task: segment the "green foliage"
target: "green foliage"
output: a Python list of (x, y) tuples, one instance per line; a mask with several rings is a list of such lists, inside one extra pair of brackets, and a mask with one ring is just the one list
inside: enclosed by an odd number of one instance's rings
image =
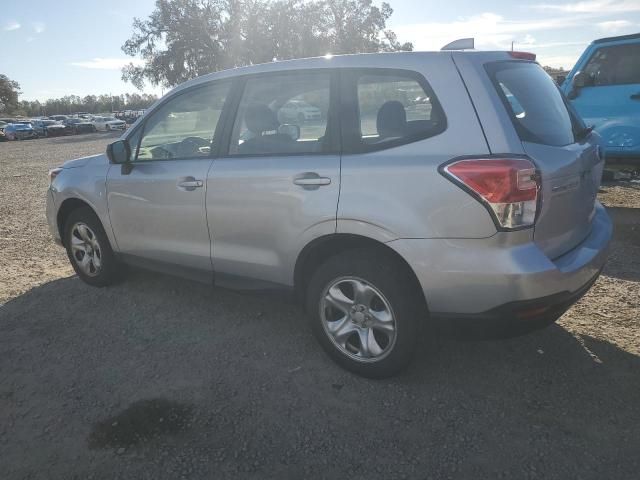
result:
[(20, 87), (18, 83), (10, 79), (5, 74), (0, 74), (0, 113), (8, 113), (15, 109), (18, 102), (18, 97), (20, 93)]
[(33, 116), (63, 114), (69, 114), (77, 112), (99, 113), (103, 113), (121, 110), (138, 110), (147, 108), (158, 99), (155, 95), (133, 93), (129, 94), (113, 96), (107, 94), (99, 95), (88, 95), (84, 97), (72, 95), (54, 99), (50, 99), (43, 102), (37, 101), (30, 101), (24, 100), (16, 104), (16, 106), (12, 111), (8, 112), (16, 115)]
[(386, 23), (393, 11), (387, 2), (377, 6), (371, 0), (157, 0), (155, 9), (147, 20), (135, 19), (131, 38), (122, 46), (123, 51), (132, 57), (140, 56), (144, 62), (142, 66), (131, 63), (123, 69), (122, 78), (141, 88), (145, 80), (155, 85), (171, 87), (200, 75), (223, 69), (272, 61), (275, 57), (279, 60), (333, 54), (407, 50), (412, 50), (412, 43), (399, 43), (394, 32), (386, 29)]

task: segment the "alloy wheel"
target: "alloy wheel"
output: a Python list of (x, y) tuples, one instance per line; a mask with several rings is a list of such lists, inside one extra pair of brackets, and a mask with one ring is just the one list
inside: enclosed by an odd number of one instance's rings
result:
[(102, 251), (97, 237), (90, 227), (84, 223), (79, 222), (74, 224), (71, 231), (70, 245), (73, 259), (78, 267), (87, 275), (93, 277), (99, 275), (102, 265)]
[(344, 354), (358, 361), (365, 362), (374, 362), (386, 357), (393, 348), (396, 338), (396, 320), (390, 304), (379, 289), (362, 279), (355, 277), (342, 277), (329, 284), (325, 289), (320, 301), (320, 315), (324, 329), (332, 343)]

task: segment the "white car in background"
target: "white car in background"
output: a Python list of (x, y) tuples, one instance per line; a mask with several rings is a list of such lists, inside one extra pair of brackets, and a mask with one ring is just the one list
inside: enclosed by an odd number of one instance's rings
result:
[(321, 120), (322, 116), (322, 113), (320, 109), (302, 100), (290, 100), (281, 107), (278, 112), (278, 116), (281, 121), (288, 121), (293, 120), (302, 123), (306, 121)]
[(126, 128), (126, 122), (117, 119), (113, 117), (93, 117), (91, 122), (97, 131), (103, 131), (120, 130), (124, 131)]

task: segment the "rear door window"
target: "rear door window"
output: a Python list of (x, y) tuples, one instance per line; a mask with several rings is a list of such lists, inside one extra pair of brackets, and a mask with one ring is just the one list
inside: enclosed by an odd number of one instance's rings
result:
[(616, 85), (640, 83), (640, 43), (610, 46), (599, 48), (593, 55), (584, 69), (587, 77), (587, 86), (599, 86)]
[(506, 61), (487, 64), (486, 68), (499, 95), (510, 115), (521, 140), (553, 146), (563, 146), (575, 142), (575, 131), (579, 128), (580, 122), (577, 118), (573, 118), (562, 94), (550, 76), (537, 63), (518, 61)]

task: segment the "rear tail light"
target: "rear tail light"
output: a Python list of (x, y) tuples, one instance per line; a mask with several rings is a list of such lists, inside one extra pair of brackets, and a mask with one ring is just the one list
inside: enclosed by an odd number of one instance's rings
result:
[(443, 174), (467, 191), (485, 205), (491, 214), (499, 230), (514, 230), (533, 226), (535, 222), (540, 186), (540, 178), (536, 171), (535, 165), (529, 160), (522, 158), (479, 158), (477, 159), (464, 159), (452, 162), (443, 167)]

